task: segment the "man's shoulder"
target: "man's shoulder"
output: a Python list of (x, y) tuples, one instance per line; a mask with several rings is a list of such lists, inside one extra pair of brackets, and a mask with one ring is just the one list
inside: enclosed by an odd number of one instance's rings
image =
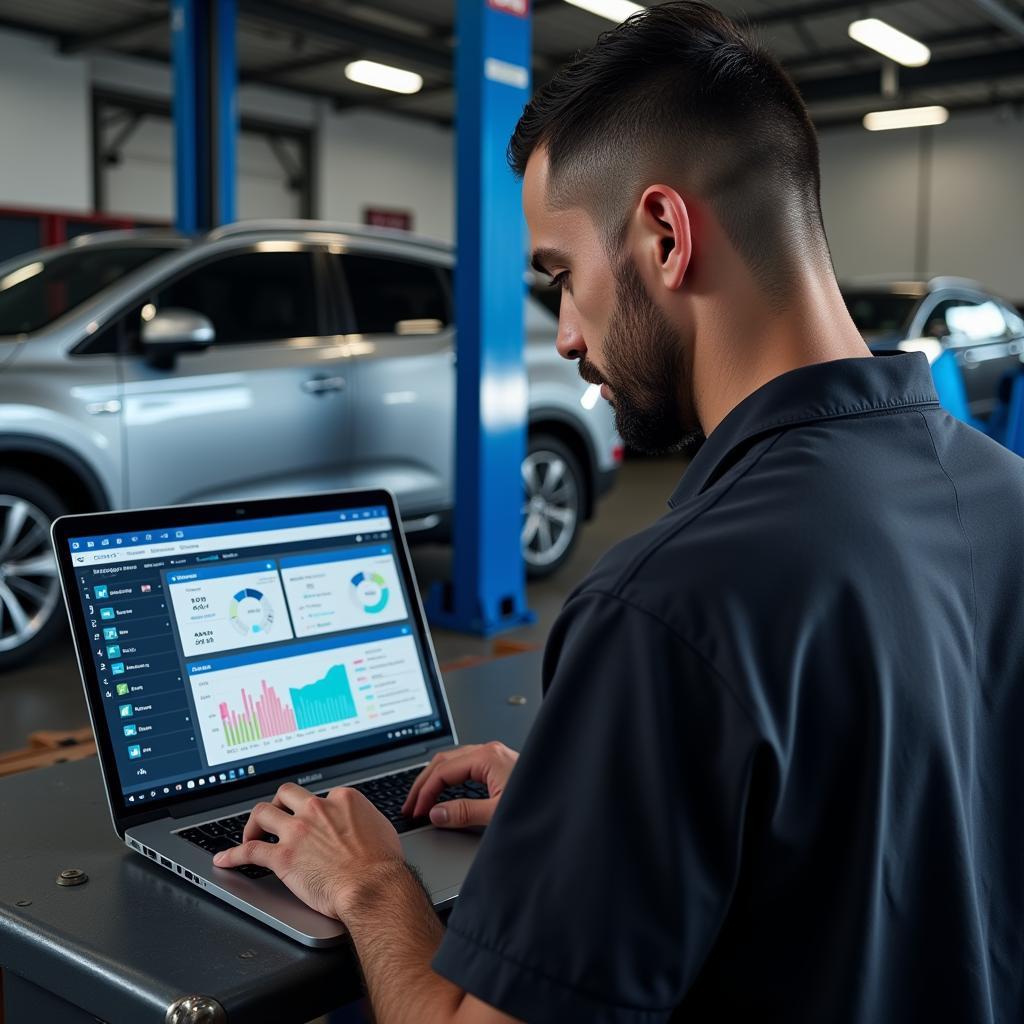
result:
[(667, 610), (666, 599), (690, 595), (695, 601), (705, 597), (712, 588), (718, 591), (749, 584), (751, 571), (774, 572), (776, 567), (793, 566), (801, 547), (794, 542), (792, 526), (783, 514), (773, 514), (763, 506), (757, 521), (752, 521), (748, 510), (701, 499), (683, 503), (643, 530), (617, 543), (601, 558), (573, 596), (602, 593), (657, 612)]

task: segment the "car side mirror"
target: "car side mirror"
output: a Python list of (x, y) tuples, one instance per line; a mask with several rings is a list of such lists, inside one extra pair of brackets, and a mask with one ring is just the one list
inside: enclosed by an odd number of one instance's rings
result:
[(215, 330), (213, 324), (206, 316), (190, 310), (178, 308), (167, 308), (154, 313), (150, 319), (143, 321), (141, 331), (142, 346), (147, 355), (162, 360), (181, 352), (202, 350), (209, 347), (215, 339)]

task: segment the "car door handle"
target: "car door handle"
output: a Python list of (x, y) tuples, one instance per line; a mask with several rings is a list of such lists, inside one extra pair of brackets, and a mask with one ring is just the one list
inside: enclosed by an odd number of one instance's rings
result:
[(330, 392), (336, 392), (343, 391), (346, 386), (346, 382), (345, 378), (338, 376), (315, 376), (303, 382), (301, 386), (303, 391), (312, 394), (324, 394)]
[(86, 412), (91, 415), (116, 414), (122, 412), (122, 403), (118, 400), (109, 400), (105, 401), (88, 403), (86, 406)]

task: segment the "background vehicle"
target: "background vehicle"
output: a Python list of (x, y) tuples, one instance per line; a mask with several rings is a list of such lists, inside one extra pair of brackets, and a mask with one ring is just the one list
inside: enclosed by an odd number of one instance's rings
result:
[(1006, 374), (1020, 368), (1024, 342), (1024, 319), (1010, 303), (992, 294), (976, 282), (956, 277), (938, 277), (927, 280), (861, 280), (844, 285), (842, 289), (850, 314), (871, 348), (879, 350), (896, 348), (926, 350), (933, 361), (946, 348), (956, 350), (973, 416), (985, 420), (995, 407), (999, 383)]
[[(455, 337), (451, 286), (453, 255), (450, 247), (404, 234), (307, 222), (243, 222), (194, 240), (159, 232), (105, 233), (19, 258), (0, 268), (0, 669), (31, 653), (59, 628), (58, 585), (47, 536), (50, 520), (64, 512), (270, 496), (352, 487), (388, 487), (396, 493), (409, 535), (444, 537), (453, 498)], [(612, 483), (621, 450), (610, 411), (553, 348), (558, 322), (533, 299), (525, 300), (529, 388), (529, 446), (524, 464), (523, 551), (531, 575), (546, 575), (563, 563), (598, 498)]]

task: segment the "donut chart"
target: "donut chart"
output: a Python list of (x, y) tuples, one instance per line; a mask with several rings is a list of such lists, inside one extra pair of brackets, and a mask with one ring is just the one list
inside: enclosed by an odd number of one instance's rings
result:
[(371, 571), (359, 571), (351, 578), (352, 596), (357, 607), (367, 614), (376, 614), (382, 612), (389, 602), (389, 590), (386, 579), (379, 573)]
[(255, 588), (247, 587), (234, 594), (229, 606), (229, 620), (237, 632), (244, 636), (253, 636), (268, 633), (273, 625), (274, 615), (272, 606), (264, 594)]

